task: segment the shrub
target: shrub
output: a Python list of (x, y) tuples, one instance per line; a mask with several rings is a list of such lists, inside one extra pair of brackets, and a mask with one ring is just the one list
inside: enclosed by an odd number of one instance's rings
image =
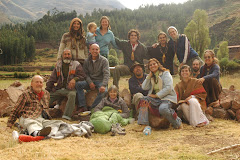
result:
[(239, 68), (240, 68), (240, 65), (236, 62), (232, 60), (233, 61), (229, 61), (228, 58), (224, 57), (226, 58), (222, 58), (219, 63), (220, 64), (220, 68), (223, 70), (228, 70), (226, 71), (235, 70)]
[(118, 58), (112, 55), (109, 55), (108, 57), (109, 63), (110, 68), (111, 67), (115, 66), (119, 64), (119, 62)]
[(50, 71), (53, 71), (55, 67), (53, 64), (50, 68)]
[(14, 74), (14, 78), (26, 78), (30, 77), (30, 74), (28, 73), (23, 72), (25, 73), (21, 73), (15, 72)]
[(115, 56), (113, 57), (117, 57), (117, 53), (114, 49), (110, 49), (109, 54), (110, 55)]
[(239, 64), (237, 62), (233, 61), (229, 61), (227, 65), (227, 70), (235, 70), (239, 68)]
[(220, 68), (224, 70), (225, 69), (227, 68), (227, 65), (229, 61), (228, 58), (222, 58), (219, 62)]

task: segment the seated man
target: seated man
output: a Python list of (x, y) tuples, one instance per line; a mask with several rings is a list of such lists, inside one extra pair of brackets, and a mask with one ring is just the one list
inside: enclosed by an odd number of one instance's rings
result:
[(197, 59), (195, 59), (192, 64), (192, 70), (191, 77), (195, 78), (199, 78), (200, 74), (200, 72), (201, 62)]
[(100, 49), (98, 44), (92, 44), (89, 50), (91, 54), (89, 56), (85, 61), (83, 67), (84, 70), (86, 74), (86, 81), (81, 81), (76, 83), (77, 96), (78, 98), (79, 106), (86, 109), (86, 102), (84, 94), (84, 89), (87, 90), (94, 90), (97, 88), (99, 92), (91, 107), (91, 109), (95, 107), (102, 99), (107, 91), (107, 87), (109, 78), (110, 76), (109, 63), (107, 59), (99, 54), (100, 53)]
[(147, 50), (147, 48), (139, 41), (140, 37), (140, 34), (138, 30), (132, 29), (128, 32), (128, 40), (119, 40), (119, 39), (115, 37), (115, 39), (116, 43), (120, 50), (122, 50), (124, 57), (124, 64), (122, 65), (117, 65), (113, 73), (113, 85), (117, 86), (119, 88), (118, 83), (119, 85), (120, 76), (129, 75), (131, 75), (130, 68), (135, 62), (137, 62), (141, 64), (143, 64), (143, 59), (148, 59)]
[[(62, 55), (63, 60), (58, 62), (46, 84), (46, 88), (50, 93), (50, 104), (49, 102), (50, 106), (54, 101), (59, 100), (66, 96), (68, 98), (63, 116), (61, 117), (68, 120), (71, 120), (72, 114), (75, 107), (75, 103), (76, 95), (75, 85), (76, 81), (83, 81), (86, 77), (81, 65), (78, 61), (73, 61), (72, 58), (71, 50), (67, 49), (65, 49)], [(56, 87), (53, 83), (57, 83)]]
[[(137, 63), (135, 63), (130, 69), (130, 70), (133, 74), (133, 75), (129, 80), (129, 89), (131, 93), (132, 97), (133, 95), (132, 103), (135, 107), (135, 111), (137, 111), (137, 107), (140, 99), (144, 96), (147, 96), (148, 92), (147, 90), (143, 90), (142, 88), (142, 84), (145, 79), (147, 75), (144, 72), (144, 65)], [(137, 117), (137, 112), (135, 116)]]
[(62, 123), (62, 121), (58, 120), (49, 120), (47, 119), (51, 118), (48, 111), (49, 107), (49, 94), (46, 90), (42, 90), (43, 84), (43, 79), (40, 75), (35, 75), (32, 79), (31, 83), (31, 87), (22, 93), (19, 98), (15, 106), (12, 111), (7, 123), (7, 127), (12, 127), (15, 121), (19, 118), (20, 124), (20, 126), (24, 128), (22, 129), (27, 129), (29, 135), (36, 136), (47, 136), (51, 131), (51, 127), (52, 125)]

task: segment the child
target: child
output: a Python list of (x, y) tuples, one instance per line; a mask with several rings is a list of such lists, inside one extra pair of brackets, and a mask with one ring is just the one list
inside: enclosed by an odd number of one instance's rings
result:
[(96, 43), (95, 35), (96, 37), (97, 35), (95, 33), (97, 29), (97, 26), (95, 22), (90, 22), (87, 27), (88, 32), (87, 33), (86, 38), (86, 42), (89, 46), (90, 45), (94, 43)]
[(120, 96), (119, 98), (119, 93), (118, 88), (115, 85), (111, 86), (108, 90), (108, 96), (102, 99), (102, 101), (95, 107), (93, 112), (100, 111), (106, 106), (112, 107), (113, 109), (118, 110), (121, 116), (121, 117), (126, 118), (128, 118), (130, 114), (128, 108), (128, 107), (125, 102)]

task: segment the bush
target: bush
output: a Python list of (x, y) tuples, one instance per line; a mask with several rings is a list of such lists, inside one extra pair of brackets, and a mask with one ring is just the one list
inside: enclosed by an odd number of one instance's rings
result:
[(110, 49), (109, 54), (110, 55), (115, 56), (113, 57), (117, 57), (117, 53), (114, 49)]
[(219, 62), (219, 63), (221, 69), (226, 69), (227, 67), (228, 62), (229, 62), (228, 58), (222, 58)]
[(50, 68), (50, 71), (53, 71), (55, 67), (53, 64)]
[(112, 55), (109, 55), (108, 58), (109, 62), (109, 66), (112, 67), (113, 67), (119, 64), (119, 62), (118, 58)]
[(15, 72), (14, 74), (14, 78), (26, 78), (30, 77), (30, 74), (28, 73), (23, 72), (25, 73), (21, 73)]
[(240, 68), (240, 66), (237, 62), (233, 61), (229, 61), (228, 58), (222, 58), (219, 63), (220, 64), (220, 68), (223, 70), (228, 70), (226, 71), (235, 70), (239, 68)]
[(235, 70), (239, 68), (239, 64), (234, 61), (229, 61), (229, 63), (227, 65), (227, 70)]

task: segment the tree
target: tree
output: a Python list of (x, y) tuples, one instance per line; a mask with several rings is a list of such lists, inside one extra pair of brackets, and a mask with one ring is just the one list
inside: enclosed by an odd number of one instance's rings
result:
[(204, 10), (196, 9), (193, 16), (193, 20), (189, 22), (187, 26), (184, 30), (184, 32), (191, 41), (191, 43), (194, 49), (199, 53), (199, 54), (201, 58), (203, 54), (205, 49), (207, 49), (210, 44), (211, 40), (209, 36), (209, 29), (207, 25), (208, 15), (207, 17), (207, 12)]
[(220, 61), (222, 59), (225, 58), (228, 60), (229, 59), (229, 55), (228, 42), (226, 41), (222, 41), (220, 44), (219, 49), (217, 53), (217, 56)]

